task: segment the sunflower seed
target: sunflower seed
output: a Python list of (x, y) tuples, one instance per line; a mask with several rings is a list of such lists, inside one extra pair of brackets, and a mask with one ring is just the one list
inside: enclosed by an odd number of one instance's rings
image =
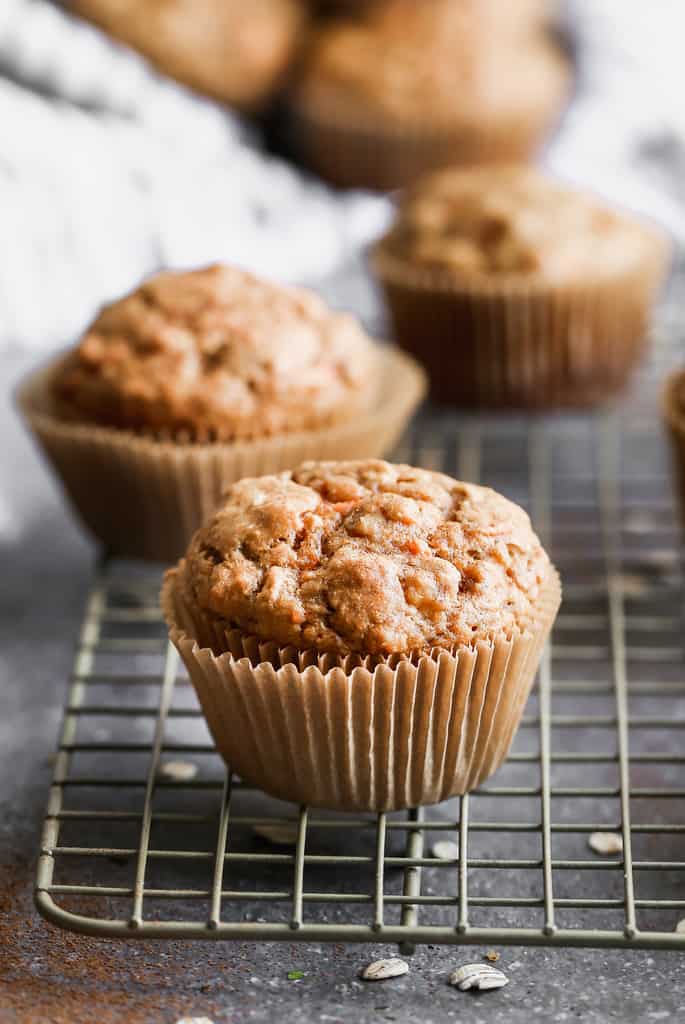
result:
[(500, 988), (508, 984), (508, 978), (499, 970), (487, 964), (479, 963), (464, 965), (454, 971), (450, 976), (449, 983), (462, 991), (473, 989), (482, 991)]
[(382, 959), (367, 965), (361, 973), (361, 978), (365, 980), (371, 980), (376, 981), (399, 977), (409, 972), (409, 965), (403, 960), (399, 958), (389, 958), (387, 959)]
[(256, 825), (252, 828), (255, 834), (273, 844), (279, 846), (294, 846), (297, 840), (298, 830), (296, 824), (285, 823), (266, 823)]
[(589, 847), (595, 852), (605, 856), (623, 853), (623, 843), (622, 836), (618, 834), (610, 832), (594, 832), (589, 836), (588, 843)]
[(685, 934), (685, 919), (681, 919), (677, 924), (675, 929), (676, 933)]
[(433, 845), (431, 851), (434, 858), (442, 860), (458, 860), (459, 848), (456, 843), (448, 840), (440, 840)]
[(197, 774), (198, 770), (197, 765), (191, 762), (179, 761), (170, 761), (162, 764), (159, 769), (159, 776), (175, 782), (184, 782), (192, 780)]

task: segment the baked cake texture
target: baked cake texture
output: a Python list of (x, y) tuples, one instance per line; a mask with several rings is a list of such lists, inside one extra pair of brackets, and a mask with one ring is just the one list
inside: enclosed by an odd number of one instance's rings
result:
[(232, 267), (219, 265), (182, 273), (165, 272), (151, 278), (126, 297), (104, 308), (55, 376), (52, 389), (62, 417), (166, 437), (200, 441), (229, 441), (302, 431), (348, 420), (374, 402), (377, 349), (352, 316), (331, 311), (321, 299), (306, 290), (276, 286)]
[(194, 535), (181, 571), (186, 598), (210, 621), (280, 645), (341, 655), (411, 655), (468, 645), (525, 630), (536, 612), (542, 589), (549, 580), (550, 563), (523, 510), (490, 489), (457, 481), (444, 474), (383, 461), (307, 462), (291, 472), (239, 481), (229, 489), (211, 521)]

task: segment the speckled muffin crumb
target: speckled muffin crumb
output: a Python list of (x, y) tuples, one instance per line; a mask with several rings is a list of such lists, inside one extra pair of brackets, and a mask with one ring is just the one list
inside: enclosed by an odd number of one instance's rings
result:
[(104, 308), (55, 376), (53, 388), (60, 416), (150, 434), (200, 440), (232, 441), (312, 429), (346, 421), (372, 404), (376, 391), (376, 348), (352, 316), (331, 311), (320, 298), (302, 289), (278, 287), (235, 268), (219, 265), (184, 273), (165, 272), (149, 279), (128, 296)]
[(451, 649), (525, 629), (532, 619), (551, 565), (523, 510), (490, 489), (458, 482), (446, 475), (382, 461), (306, 463), (290, 473), (242, 480), (229, 489), (211, 522), (195, 534), (184, 563), (183, 584), (188, 597), (209, 619), (280, 645), (340, 654), (384, 655), (426, 653), (435, 648)]
[(643, 226), (588, 194), (569, 187), (527, 166), (508, 166), (467, 170), (455, 169), (438, 172), (418, 184), (406, 197), (395, 226), (383, 243), (385, 249), (419, 266), (445, 269), (461, 276), (516, 274), (541, 277), (552, 282), (590, 273), (608, 274), (643, 259), (646, 242)]

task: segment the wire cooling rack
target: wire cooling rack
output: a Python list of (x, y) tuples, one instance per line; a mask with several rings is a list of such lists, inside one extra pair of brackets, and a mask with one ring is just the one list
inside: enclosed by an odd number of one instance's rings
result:
[[(492, 485), (528, 508), (565, 581), (564, 605), (511, 754), (499, 773), (477, 792), (435, 807), (388, 815), (327, 814), (274, 801), (230, 777), (213, 747), (190, 684), (166, 638), (157, 603), (160, 570), (104, 561), (97, 573), (78, 644), (42, 839), (35, 898), (42, 915), (67, 928), (99, 936), (393, 942), (409, 952), (416, 943), (622, 946), (685, 949), (685, 934), (675, 930), (685, 911), (685, 681), (683, 669), (683, 588), (669, 472), (654, 401), (654, 384), (674, 358), (671, 347), (661, 344), (628, 405), (599, 416), (479, 419), (432, 412), (419, 419), (397, 457)], [(601, 858), (588, 844), (594, 832), (621, 836), (623, 853)], [(183, 780), (163, 766), (179, 760), (198, 769), (194, 778)], [(437, 839), (453, 840), (453, 857), (439, 860), (431, 853)]]

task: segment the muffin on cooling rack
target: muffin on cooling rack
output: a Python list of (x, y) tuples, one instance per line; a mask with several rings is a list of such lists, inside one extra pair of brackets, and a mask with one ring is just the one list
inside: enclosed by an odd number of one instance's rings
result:
[(344, 809), (386, 810), (436, 802), (477, 786), (498, 767), (507, 754), (560, 601), (559, 579), (522, 509), (489, 489), (459, 482), (443, 474), (380, 461), (309, 462), (290, 472), (239, 481), (228, 490), (213, 517), (194, 535), (185, 558), (166, 576), (161, 600), (172, 638), (185, 662), (220, 753), (242, 777), (282, 799)]
[(309, 457), (352, 457), (378, 455), (394, 443), (424, 391), (424, 377), (418, 367), (395, 349), (375, 345), (352, 316), (331, 311), (316, 295), (299, 289), (278, 287), (233, 268), (218, 265), (197, 271), (159, 274), (103, 310), (75, 348), (29, 378), (19, 392), (20, 406), (85, 524), (113, 553), (170, 561), (181, 555), (192, 533), (213, 510), (225, 486), (248, 473), (276, 472)]
[(681, 519), (685, 528), (685, 370), (680, 370), (671, 374), (666, 381), (663, 397), (663, 413), (668, 434), (670, 439), (673, 465), (680, 502)]
[(372, 252), (372, 265), (384, 288), (397, 338), (404, 348), (418, 355), (428, 368), (435, 398), (463, 405), (537, 407), (591, 404), (603, 400), (623, 386), (644, 350), (650, 311), (667, 271), (670, 248), (664, 236), (648, 224), (545, 176), (528, 166), (505, 166), (469, 170), (449, 169), (423, 179), (404, 199), (393, 227)]
[(295, 140), (304, 158), (324, 177), (337, 185), (393, 189), (407, 184), (424, 172), (452, 163), (470, 164), (524, 158), (536, 149), (558, 117), (568, 92), (570, 77), (568, 61), (538, 15), (523, 12), (520, 17), (502, 17), (502, 7), (514, 6), (483, 0), (384, 0), (355, 15), (325, 24), (311, 38), (289, 96)]
[(76, 13), (94, 22), (110, 34), (143, 54), (164, 73), (195, 89), (232, 105), (250, 109), (261, 106), (281, 83), (295, 52), (304, 22), (305, 9), (301, 0), (155, 0), (65, 0), (68, 7)]

